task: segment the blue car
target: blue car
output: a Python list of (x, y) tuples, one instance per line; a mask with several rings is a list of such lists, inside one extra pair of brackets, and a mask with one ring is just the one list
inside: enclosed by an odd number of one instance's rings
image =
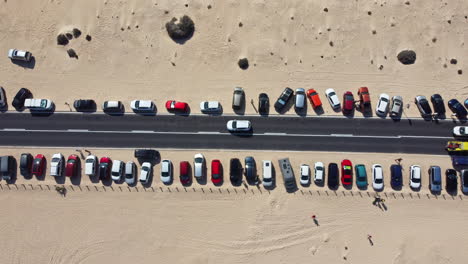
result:
[(467, 114), (468, 114), (467, 111), (460, 102), (456, 99), (450, 99), (452, 100), (448, 101), (448, 106), (452, 112), (456, 114), (459, 119), (466, 118)]
[(365, 165), (361, 164), (358, 164), (354, 166), (356, 167), (355, 168), (356, 184), (358, 188), (366, 188), (368, 184), (367, 177), (367, 175)]
[(441, 180), (442, 176), (441, 174), (441, 170), (439, 166), (431, 166), (429, 170), (430, 185), (430, 189), (432, 193), (433, 192), (437, 193), (441, 191)]
[(391, 185), (393, 189), (400, 189), (402, 186), (402, 167), (399, 165), (394, 164), (390, 166), (391, 176)]

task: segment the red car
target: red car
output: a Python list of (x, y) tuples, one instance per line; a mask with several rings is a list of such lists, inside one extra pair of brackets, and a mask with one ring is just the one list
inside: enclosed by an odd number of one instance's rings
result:
[(184, 102), (180, 102), (173, 100), (168, 100), (165, 105), (167, 110), (170, 111), (187, 112), (188, 108), (188, 104)]
[(190, 167), (190, 163), (186, 161), (181, 161), (180, 164), (180, 180), (182, 185), (186, 185), (190, 184), (191, 179), (190, 176), (191, 169)]
[(352, 164), (350, 160), (349, 160), (346, 159), (341, 162), (341, 181), (343, 186), (350, 186), (352, 183)]
[(352, 93), (353, 92), (348, 91), (344, 93), (343, 100), (343, 106), (342, 110), (345, 115), (351, 114), (354, 109), (354, 97)]
[(99, 165), (99, 175), (100, 179), (109, 179), (110, 177), (110, 173), (112, 165), (112, 162), (110, 158), (108, 157), (101, 157)]
[(307, 96), (309, 99), (314, 109), (318, 107), (322, 106), (322, 103), (320, 98), (317, 92), (313, 89), (309, 89), (307, 92)]
[(222, 166), (220, 160), (216, 159), (214, 160), (212, 160), (211, 167), (211, 176), (212, 174), (211, 180), (213, 184), (220, 184), (222, 181)]
[(67, 160), (65, 171), (65, 176), (69, 177), (73, 177), (77, 175), (78, 167), (78, 165), (80, 161), (79, 157), (76, 155), (70, 155)]
[(32, 169), (31, 173), (37, 177), (38, 177), (42, 176), (44, 172), (45, 162), (46, 162), (45, 159), (44, 155), (40, 154), (37, 154), (34, 159), (33, 162)]

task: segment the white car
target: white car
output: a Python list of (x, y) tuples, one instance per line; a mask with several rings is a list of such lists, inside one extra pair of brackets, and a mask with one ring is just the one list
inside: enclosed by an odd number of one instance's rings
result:
[(468, 126), (457, 126), (453, 128), (453, 135), (456, 136), (464, 137), (468, 136)]
[(51, 161), (50, 175), (55, 177), (59, 177), (62, 176), (63, 169), (64, 165), (64, 158), (62, 154), (60, 153), (55, 153), (57, 154), (53, 154)]
[(221, 104), (217, 101), (204, 101), (200, 103), (200, 109), (202, 113), (216, 113), (221, 111)]
[(316, 162), (314, 166), (314, 182), (317, 184), (323, 184), (324, 178), (324, 164), (321, 162)]
[(300, 169), (300, 184), (303, 185), (308, 185), (310, 181), (310, 170), (309, 165), (305, 164), (301, 164)]
[(97, 161), (97, 157), (93, 155), (89, 155), (85, 160), (85, 174), (91, 177), (96, 175)]
[(39, 99), (27, 98), (29, 99), (25, 99), (24, 106), (24, 107), (29, 109), (32, 110), (40, 110), (38, 111), (52, 110), (53, 106), (53, 102), (51, 100), (45, 99)]
[(136, 112), (154, 112), (155, 108), (155, 107), (154, 103), (150, 100), (133, 100), (130, 105), (132, 110)]
[(264, 187), (271, 187), (273, 186), (272, 169), (272, 164), (270, 160), (264, 160), (263, 163), (263, 183)]
[(231, 120), (227, 122), (227, 127), (228, 131), (234, 132), (245, 131), (250, 131), (251, 129), (251, 122), (247, 120)]
[(160, 176), (161, 180), (164, 184), (168, 184), (171, 182), (172, 178), (172, 164), (170, 160), (162, 160), (161, 165), (161, 174)]
[(120, 181), (121, 178), (123, 174), (124, 164), (122, 161), (118, 160), (114, 160), (112, 166), (111, 173), (111, 177), (113, 181)]
[(382, 190), (384, 186), (383, 175), (383, 170), (381, 165), (379, 164), (373, 164), (372, 167), (372, 183), (374, 190), (378, 191)]
[(134, 162), (130, 161), (125, 164), (125, 182), (129, 185), (133, 185), (135, 182), (136, 170), (136, 166)]
[(204, 156), (200, 153), (194, 155), (194, 177), (198, 179), (201, 179), (204, 175), (204, 170), (205, 160)]
[(419, 189), (421, 186), (421, 169), (419, 165), (414, 165), (410, 166), (410, 187), (413, 189)]
[(20, 60), (24, 61), (29, 62), (31, 58), (31, 53), (27, 51), (20, 50), (14, 49), (10, 49), (8, 52), (8, 57), (13, 60)]
[(333, 109), (338, 109), (341, 107), (339, 99), (334, 89), (330, 88), (326, 90), (325, 93), (328, 100)]
[(381, 94), (380, 94), (378, 103), (376, 109), (376, 115), (381, 117), (385, 117), (387, 115), (390, 99), (389, 95), (384, 93), (383, 93)]
[(141, 171), (140, 172), (139, 181), (143, 184), (147, 184), (151, 175), (151, 163), (147, 162), (144, 162), (142, 165)]

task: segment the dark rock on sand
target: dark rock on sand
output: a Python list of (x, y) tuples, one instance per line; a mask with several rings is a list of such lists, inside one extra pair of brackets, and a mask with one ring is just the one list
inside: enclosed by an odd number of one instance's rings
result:
[(72, 49), (68, 49), (67, 52), (70, 58), (74, 58), (78, 59), (78, 56), (76, 52)]
[(57, 37), (57, 44), (60, 45), (67, 45), (69, 42), (68, 38), (63, 34), (59, 34)]
[(416, 59), (416, 53), (412, 50), (402, 50), (397, 56), (397, 58), (402, 64), (407, 65), (414, 64)]
[(166, 23), (166, 28), (169, 35), (172, 39), (176, 41), (179, 40), (186, 40), (190, 38), (193, 34), (195, 30), (195, 28), (193, 20), (189, 17), (185, 15), (179, 19), (175, 18), (175, 17), (171, 19), (172, 20)]
[(82, 32), (77, 28), (74, 28), (72, 32), (74, 37), (75, 38), (76, 38), (80, 37)]
[(248, 69), (249, 65), (248, 59), (246, 58), (241, 58), (243, 59), (239, 59), (238, 64), (240, 68), (244, 70)]

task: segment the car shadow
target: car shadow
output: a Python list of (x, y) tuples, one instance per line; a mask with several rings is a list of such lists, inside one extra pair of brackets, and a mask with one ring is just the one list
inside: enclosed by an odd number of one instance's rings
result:
[(312, 109), (314, 110), (314, 111), (316, 115), (320, 115), (319, 116), (324, 114), (325, 113), (323, 108), (322, 105)]
[(125, 113), (125, 107), (122, 103), (122, 109), (119, 111), (102, 111), (106, 114), (112, 116), (123, 116)]
[(237, 132), (228, 131), (231, 135), (239, 137), (252, 137), (254, 133), (253, 127), (250, 131), (238, 132)]
[(31, 56), (30, 61), (12, 60), (10, 61), (14, 64), (24, 68), (30, 69), (34, 69), (35, 67), (36, 61), (34, 56)]
[(31, 108), (30, 112), (32, 116), (39, 116), (47, 117), (53, 115), (55, 111), (55, 107), (56, 107), (54, 103), (52, 104), (52, 108), (53, 109), (44, 111), (38, 110), (32, 110)]

